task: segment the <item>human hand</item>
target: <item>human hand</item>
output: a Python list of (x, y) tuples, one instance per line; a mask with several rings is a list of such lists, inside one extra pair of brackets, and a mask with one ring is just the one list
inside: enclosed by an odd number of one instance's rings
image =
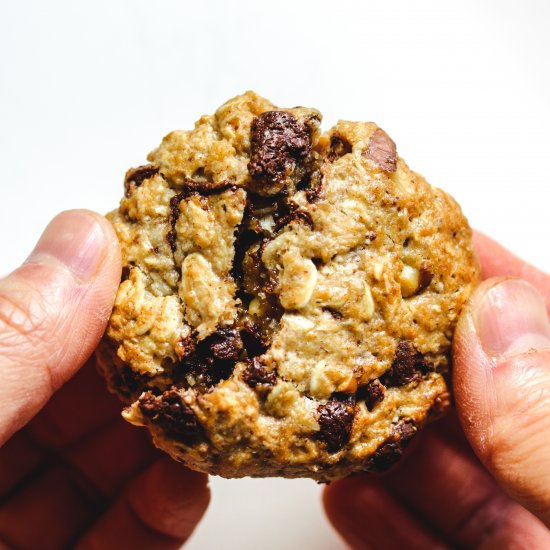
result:
[(98, 215), (83, 210), (61, 213), (51, 222), (31, 255), (21, 267), (0, 282), (0, 448), (0, 494), (0, 547), (54, 549), (70, 546), (78, 548), (136, 548), (159, 549), (178, 548), (190, 534), (206, 509), (209, 499), (206, 476), (186, 469), (154, 449), (144, 431), (129, 426), (120, 417), (120, 403), (106, 392), (105, 385), (90, 361), (79, 371), (98, 343), (105, 329), (120, 278), (120, 254), (117, 240), (109, 223)]
[(478, 234), (474, 237), (485, 278), (460, 318), (454, 340), (453, 379), (456, 408), (460, 422), (452, 415), (428, 427), (412, 442), (410, 454), (388, 474), (349, 478), (329, 485), (324, 494), (324, 504), (329, 519), (352, 548), (399, 549), (464, 547), (471, 548), (550, 548), (550, 430), (550, 326), (547, 318), (550, 307), (550, 277), (518, 259), (488, 238)]

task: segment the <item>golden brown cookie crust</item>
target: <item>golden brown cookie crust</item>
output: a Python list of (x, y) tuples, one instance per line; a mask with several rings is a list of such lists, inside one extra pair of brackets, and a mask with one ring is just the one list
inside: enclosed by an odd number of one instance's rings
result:
[(109, 215), (121, 243), (124, 273), (106, 335), (98, 351), (99, 364), (112, 390), (128, 404), (122, 415), (131, 423), (149, 427), (156, 445), (194, 469), (228, 477), (257, 476), (309, 477), (325, 482), (358, 471), (379, 470), (390, 466), (429, 417), (444, 412), (450, 402), (446, 383), (453, 330), (460, 312), (480, 277), (471, 239), (471, 231), (455, 200), (406, 167), (389, 135), (374, 124), (342, 121), (324, 135), (319, 132), (320, 112), (308, 108), (280, 109), (249, 91), (225, 103), (213, 116), (203, 116), (189, 132), (171, 132), (148, 158), (151, 164), (128, 171), (120, 208)]

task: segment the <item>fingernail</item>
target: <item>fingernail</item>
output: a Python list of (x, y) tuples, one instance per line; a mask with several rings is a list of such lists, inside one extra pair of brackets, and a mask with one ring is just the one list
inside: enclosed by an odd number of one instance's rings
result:
[(105, 239), (103, 231), (98, 221), (91, 213), (75, 210), (61, 213), (52, 220), (46, 228), (26, 263), (41, 263), (53, 257), (67, 267), (78, 279), (85, 281), (91, 278), (96, 272), (101, 259), (103, 255)]
[(498, 360), (512, 355), (524, 353), (534, 349), (550, 349), (550, 325), (544, 301), (539, 292), (527, 282), (517, 279), (507, 279), (490, 288), (486, 293), (477, 307), (474, 314), (479, 338), (485, 353)]

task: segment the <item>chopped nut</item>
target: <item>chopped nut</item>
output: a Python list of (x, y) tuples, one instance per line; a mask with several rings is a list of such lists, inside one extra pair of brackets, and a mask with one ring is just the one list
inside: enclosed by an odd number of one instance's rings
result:
[(399, 276), (399, 281), (401, 288), (401, 292), (403, 297), (410, 297), (418, 290), (420, 281), (419, 271), (415, 268), (406, 264), (404, 264), (403, 268)]
[(256, 297), (254, 298), (253, 298), (249, 304), (248, 308), (248, 312), (252, 315), (256, 315), (260, 313), (261, 311), (261, 305), (260, 300)]
[(373, 316), (375, 307), (370, 287), (365, 281), (364, 286), (364, 292), (361, 300), (359, 304), (359, 314), (362, 319), (366, 321), (370, 320)]
[(335, 386), (326, 372), (326, 365), (325, 361), (321, 360), (317, 364), (311, 371), (310, 386), (310, 393), (317, 398), (328, 398), (335, 390)]
[(289, 251), (283, 255), (283, 273), (281, 279), (280, 303), (286, 309), (300, 309), (306, 306), (312, 296), (317, 280), (318, 273), (314, 264), (311, 260), (302, 258), (296, 251)]
[(259, 220), (260, 227), (264, 230), (269, 232), (273, 231), (274, 227), (275, 227), (275, 223), (274, 219), (272, 215), (269, 215), (264, 217)]
[(384, 261), (376, 261), (375, 263), (374, 261), (373, 271), (373, 275), (376, 280), (379, 281), (382, 279), (383, 271), (384, 271), (385, 263)]
[(285, 314), (282, 319), (281, 322), (286, 325), (291, 329), (295, 331), (299, 331), (306, 332), (314, 328), (315, 325), (314, 322), (301, 315), (295, 314)]

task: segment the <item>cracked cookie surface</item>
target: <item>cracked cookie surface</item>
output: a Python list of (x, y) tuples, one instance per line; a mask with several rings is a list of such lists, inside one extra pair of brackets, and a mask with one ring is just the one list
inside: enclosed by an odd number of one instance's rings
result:
[(127, 171), (121, 207), (109, 215), (121, 243), (124, 267), (123, 276), (105, 337), (97, 351), (99, 365), (111, 388), (127, 405), (122, 416), (133, 424), (149, 427), (156, 445), (193, 469), (229, 477), (256, 476), (309, 477), (325, 482), (359, 471), (383, 470), (397, 460), (421, 425), (450, 406), (446, 376), (450, 367), (451, 340), (457, 317), (480, 277), (470, 229), (455, 200), (406, 167), (390, 137), (376, 124), (340, 121), (328, 132), (320, 134), (321, 113), (305, 108), (280, 109), (250, 91), (225, 103), (214, 115), (201, 117), (193, 130), (171, 132), (148, 157), (150, 164)]

